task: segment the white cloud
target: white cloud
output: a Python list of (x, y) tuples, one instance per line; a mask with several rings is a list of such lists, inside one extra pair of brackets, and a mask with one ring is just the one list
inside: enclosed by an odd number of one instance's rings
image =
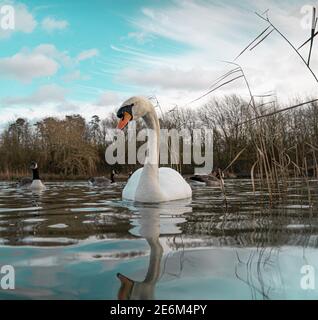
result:
[(66, 89), (57, 85), (53, 84), (54, 85), (45, 85), (39, 88), (33, 93), (29, 96), (21, 97), (9, 97), (2, 100), (2, 104), (3, 103), (8, 106), (13, 105), (33, 105), (37, 106), (49, 103), (60, 103), (65, 102), (65, 96), (67, 92)]
[(20, 32), (28, 34), (32, 33), (34, 31), (38, 24), (33, 15), (25, 4), (19, 3), (8, 2), (8, 4), (13, 5), (15, 12), (15, 26), (14, 30), (4, 30), (0, 27), (0, 39), (3, 38), (7, 38), (11, 36), (13, 32)]
[(202, 88), (207, 88), (212, 82), (214, 74), (214, 70), (210, 70), (197, 67), (190, 70), (184, 70), (183, 69), (168, 67), (164, 67), (154, 68), (150, 70), (145, 70), (127, 69), (122, 71), (118, 76), (118, 80), (141, 86), (166, 90), (182, 89), (192, 91), (202, 90)]
[(149, 33), (143, 32), (132, 32), (128, 33), (128, 39), (134, 39), (136, 40), (138, 44), (144, 44), (151, 41), (152, 40), (153, 40), (156, 38), (152, 35), (147, 34)]
[(76, 71), (71, 72), (64, 75), (62, 78), (65, 82), (71, 82), (79, 80), (87, 80), (90, 78), (87, 76), (82, 75), (81, 71), (80, 70), (76, 70)]
[(74, 59), (71, 57), (67, 51), (60, 51), (52, 44), (41, 44), (34, 49), (34, 52), (38, 53), (43, 54), (57, 61), (67, 67), (72, 67), (75, 63)]
[(101, 106), (113, 106), (119, 104), (121, 100), (119, 96), (116, 92), (106, 91), (107, 92), (103, 92), (98, 99), (96, 105)]
[(0, 59), (0, 73), (1, 77), (6, 77), (15, 79), (24, 82), (31, 82), (34, 78), (48, 77), (54, 75), (57, 71), (59, 67), (57, 62), (49, 57), (43, 54), (36, 52), (21, 52), (9, 57)]
[[(91, 58), (99, 52), (95, 49), (83, 52), (73, 59), (66, 51), (59, 51), (53, 44), (42, 44), (32, 49), (26, 48), (22, 48), (21, 51), (10, 57), (0, 58), (0, 77), (5, 78), (11, 78), (20, 81), (24, 83), (28, 83), (35, 79), (45, 77), (50, 77), (56, 74), (61, 65), (72, 69), (80, 61)], [(64, 81), (69, 82), (77, 80), (84, 80), (88, 78), (84, 76), (78, 71), (74, 71), (66, 74), (64, 77)]]
[(89, 59), (93, 58), (94, 57), (99, 55), (99, 51), (96, 49), (91, 49), (89, 50), (83, 51), (76, 57), (76, 61), (79, 62)]
[(40, 105), (41, 106), (23, 104), (17, 108), (13, 108), (12, 106), (0, 107), (0, 130), (2, 125), (4, 127), (9, 122), (15, 121), (19, 117), (25, 117), (31, 121), (37, 121), (46, 117), (52, 117), (63, 118), (65, 115), (78, 114), (82, 115), (85, 119), (89, 120), (93, 115), (99, 115), (101, 119), (108, 117), (110, 113), (115, 112), (116, 108), (117, 107), (109, 106), (102, 108), (93, 104), (81, 101), (59, 101), (55, 102), (50, 102)]
[[(263, 12), (270, 8), (269, 14), (272, 20), (283, 33), (287, 35), (296, 46), (309, 37), (309, 31), (301, 28), (301, 21), (302, 17), (300, 11), (303, 5), (302, 1), (279, 1), (269, 0), (265, 3), (247, 0), (238, 4), (232, 2), (216, 1), (211, 2), (198, 0), (188, 1), (175, 1), (168, 5), (154, 9), (150, 7), (143, 8), (139, 16), (127, 19), (136, 29), (135, 33), (154, 37), (154, 47), (157, 39), (164, 38), (172, 41), (176, 50), (169, 46), (169, 53), (151, 54), (141, 48), (113, 47), (116, 51), (128, 54), (130, 62), (119, 74), (118, 79), (126, 84), (132, 84), (148, 90), (154, 90), (158, 97), (170, 104), (182, 104), (190, 101), (206, 91), (211, 83), (219, 76), (229, 70), (230, 66), (220, 61), (231, 60), (268, 25), (255, 15), (254, 11)], [(298, 57), (278, 34), (274, 33), (252, 52), (248, 51), (238, 61), (242, 66), (249, 80), (252, 90), (256, 94), (261, 94), (268, 91), (276, 91), (279, 98), (283, 100), (289, 99), (290, 95), (298, 95), (303, 96), (317, 94), (317, 84)], [(241, 80), (224, 87), (205, 100), (219, 95), (233, 93), (240, 94), (248, 98), (248, 91)], [(318, 74), (318, 55), (312, 55), (312, 67)], [(180, 45), (186, 45), (186, 49), (180, 50)], [(301, 52), (306, 56), (307, 48)], [(314, 50), (318, 50), (317, 41)]]
[(66, 29), (69, 25), (68, 21), (64, 20), (58, 20), (52, 17), (45, 17), (47, 18), (43, 19), (41, 24), (43, 29), (50, 33), (55, 31), (58, 30), (58, 31)]

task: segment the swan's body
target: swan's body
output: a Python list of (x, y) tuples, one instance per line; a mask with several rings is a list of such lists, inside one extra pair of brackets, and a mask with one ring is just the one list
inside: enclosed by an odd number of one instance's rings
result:
[(126, 101), (119, 110), (117, 116), (122, 119), (119, 123), (118, 128), (123, 129), (128, 123), (132, 119), (136, 120), (142, 118), (146, 124), (148, 131), (148, 153), (146, 157), (144, 167), (136, 171), (130, 178), (123, 191), (123, 199), (146, 203), (154, 203), (170, 201), (191, 198), (192, 191), (190, 186), (178, 172), (170, 168), (159, 168), (159, 153), (160, 131), (159, 121), (154, 108), (148, 99), (138, 97), (134, 97)]
[(30, 169), (32, 170), (32, 175), (33, 173), (32, 179), (28, 178), (24, 178), (20, 180), (17, 186), (19, 187), (17, 188), (28, 189), (36, 192), (45, 190), (46, 188), (44, 184), (42, 182), (39, 175), (39, 171), (38, 166), (36, 162), (32, 162)]
[(133, 173), (123, 191), (123, 198), (127, 200), (131, 200), (141, 202), (160, 202), (177, 200), (182, 199), (190, 198), (192, 194), (192, 191), (188, 183), (186, 183), (183, 177), (176, 171), (170, 168), (163, 167), (158, 169), (158, 174), (159, 182), (157, 187), (152, 187), (156, 191), (153, 193), (148, 191), (148, 184), (143, 184), (144, 177), (150, 176), (145, 172), (145, 168), (141, 168)]

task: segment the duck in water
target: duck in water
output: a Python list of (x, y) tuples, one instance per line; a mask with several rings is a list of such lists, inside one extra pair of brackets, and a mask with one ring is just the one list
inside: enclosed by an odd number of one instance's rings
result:
[(212, 186), (216, 186), (218, 187), (222, 185), (223, 183), (222, 179), (223, 177), (221, 171), (222, 170), (213, 170), (210, 174), (206, 175), (196, 175), (189, 178), (191, 182), (193, 182), (199, 185)]
[(91, 186), (101, 187), (106, 186), (108, 186), (115, 183), (116, 182), (115, 179), (116, 175), (117, 175), (115, 170), (112, 170), (111, 172), (110, 179), (109, 179), (105, 177), (91, 177), (88, 181)]

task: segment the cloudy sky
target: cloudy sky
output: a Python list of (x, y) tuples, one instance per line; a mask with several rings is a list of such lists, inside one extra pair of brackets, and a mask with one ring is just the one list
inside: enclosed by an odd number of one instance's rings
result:
[[(0, 28), (0, 127), (19, 116), (35, 120), (48, 115), (61, 116), (78, 112), (88, 118), (95, 114), (103, 117), (120, 105), (122, 101), (133, 95), (156, 95), (164, 109), (175, 105), (184, 106), (207, 90), (215, 79), (230, 69), (224, 60), (233, 60), (241, 50), (267, 26), (254, 12), (262, 13), (268, 9), (271, 20), (297, 46), (310, 36), (310, 31), (306, 27), (306, 14), (301, 12), (303, 6), (314, 2), (299, 0), (234, 1), (200, 0), (79, 0), (30, 0), (21, 2), (0, 0), (0, 7), (9, 3), (15, 7), (15, 30), (6, 31)], [(277, 34), (273, 33), (259, 46), (236, 61), (241, 64), (250, 82), (253, 93), (257, 96), (274, 91), (283, 102), (299, 96), (316, 96), (318, 87), (310, 73), (303, 66), (299, 58)], [(243, 80), (238, 80), (207, 98), (235, 93), (248, 97)], [(313, 50), (312, 67), (318, 74), (318, 43)], [(205, 102), (204, 98), (191, 106), (195, 107)], [(301, 52), (306, 58), (308, 50), (306, 46)]]

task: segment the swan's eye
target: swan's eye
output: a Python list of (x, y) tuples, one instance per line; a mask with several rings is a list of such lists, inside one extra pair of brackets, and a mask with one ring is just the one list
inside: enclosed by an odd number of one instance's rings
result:
[(117, 117), (122, 119), (124, 117), (125, 113), (131, 114), (129, 115), (132, 117), (133, 117), (132, 112), (132, 107), (135, 105), (133, 104), (129, 105), (127, 105), (120, 108), (117, 113)]

